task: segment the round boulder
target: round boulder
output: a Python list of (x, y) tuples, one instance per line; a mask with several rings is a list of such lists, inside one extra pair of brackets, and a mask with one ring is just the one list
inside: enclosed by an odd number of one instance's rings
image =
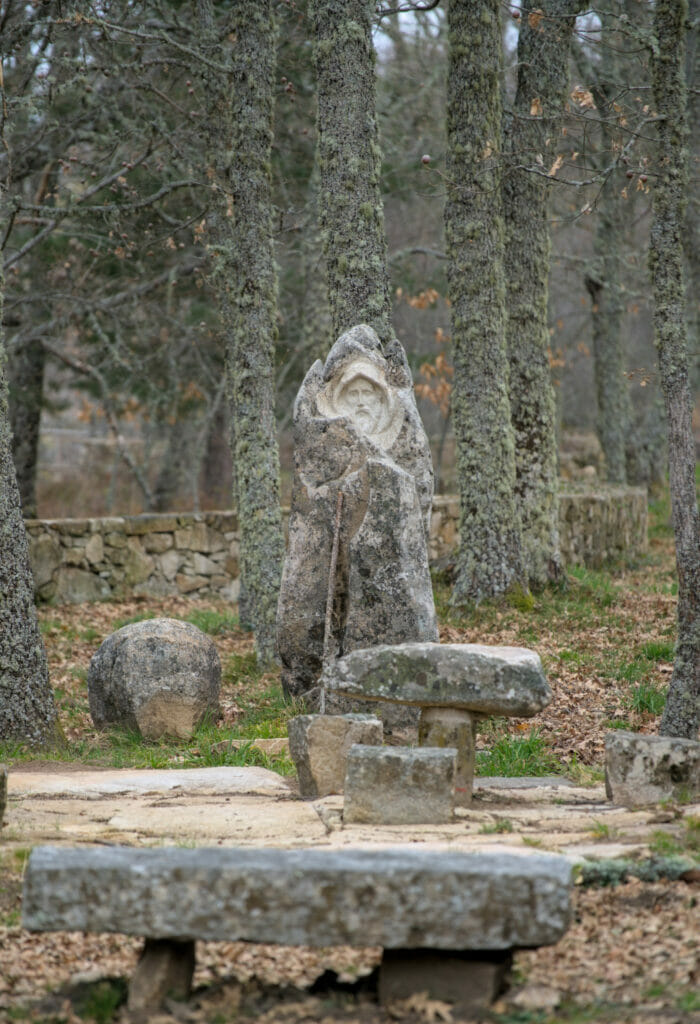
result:
[(218, 653), (212, 640), (194, 625), (174, 619), (156, 618), (127, 625), (109, 636), (91, 659), (88, 675), (88, 691), (91, 716), (97, 727), (114, 724), (138, 729), (145, 738), (154, 739), (164, 735), (185, 739), (190, 737), (206, 716), (218, 719), (221, 669)]

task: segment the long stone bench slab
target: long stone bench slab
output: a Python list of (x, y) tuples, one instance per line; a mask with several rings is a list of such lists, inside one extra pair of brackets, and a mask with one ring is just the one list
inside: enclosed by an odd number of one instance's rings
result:
[[(62, 848), (45, 846), (33, 849), (25, 874), (22, 915), (24, 927), (32, 931), (116, 932), (146, 937), (148, 947), (131, 985), (141, 989), (154, 969), (147, 950), (162, 955), (164, 939), (179, 960), (194, 963), (193, 948), (187, 949), (197, 939), (317, 946), (381, 946), (388, 950), (446, 951), (503, 965), (512, 949), (553, 944), (565, 933), (570, 917), (570, 863), (555, 854), (489, 851), (464, 854), (404, 848), (343, 850), (205, 849)], [(397, 959), (393, 954), (391, 970), (396, 979)]]

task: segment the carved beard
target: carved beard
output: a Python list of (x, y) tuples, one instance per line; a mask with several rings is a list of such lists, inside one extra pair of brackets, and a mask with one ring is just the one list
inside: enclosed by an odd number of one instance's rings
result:
[(362, 407), (352, 411), (351, 418), (361, 431), (367, 434), (373, 433), (375, 429), (377, 420), (377, 414), (367, 407)]

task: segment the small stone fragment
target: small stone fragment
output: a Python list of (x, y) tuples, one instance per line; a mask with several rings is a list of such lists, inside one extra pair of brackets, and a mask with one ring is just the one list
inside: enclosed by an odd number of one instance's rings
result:
[(160, 618), (130, 624), (108, 636), (91, 660), (88, 675), (88, 691), (91, 715), (97, 728), (113, 723), (137, 729), (148, 738), (170, 735), (188, 739), (207, 715), (218, 719), (221, 667), (217, 651), (212, 639), (190, 623)]
[(700, 741), (675, 737), (639, 734), (622, 731), (613, 731), (606, 734), (606, 794), (613, 803), (628, 807), (640, 807), (668, 799), (694, 799), (700, 795)]
[(289, 751), (297, 769), (301, 796), (307, 798), (313, 798), (342, 793), (345, 781), (347, 753), (353, 744), (381, 745), (383, 737), (382, 721), (372, 716), (361, 714), (340, 715), (304, 715), (293, 718), (288, 722)]
[(129, 1012), (152, 1010), (162, 1007), (167, 998), (183, 1001), (189, 998), (195, 963), (195, 941), (179, 941), (171, 939), (159, 939), (147, 938), (140, 958), (129, 986), (128, 1005)]
[(344, 823), (393, 824), (442, 824), (452, 820), (454, 809), (454, 787), (457, 751), (453, 748), (438, 749), (430, 748), (370, 747), (357, 745), (348, 752), (343, 817)]

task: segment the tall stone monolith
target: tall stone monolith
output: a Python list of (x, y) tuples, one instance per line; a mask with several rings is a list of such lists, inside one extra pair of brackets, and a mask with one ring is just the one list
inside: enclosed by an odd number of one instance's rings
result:
[[(319, 359), (307, 373), (296, 399), (294, 411), (294, 476), (288, 545), (278, 609), (278, 646), (283, 666), (282, 683), (287, 694), (297, 696), (313, 691), (325, 661), (373, 644), (437, 640), (438, 634), (428, 563), (427, 543), (434, 477), (428, 441), (415, 404), (411, 375), (400, 343), (392, 341), (384, 352), (375, 331), (367, 325), (358, 325), (339, 337), (323, 364)], [(331, 564), (336, 534), (337, 560), (332, 574)]]

